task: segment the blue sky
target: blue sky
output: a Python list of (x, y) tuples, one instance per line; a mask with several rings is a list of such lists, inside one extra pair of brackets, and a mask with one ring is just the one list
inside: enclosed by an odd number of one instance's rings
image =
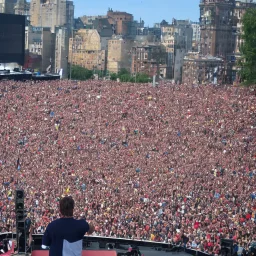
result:
[(155, 23), (160, 22), (164, 19), (169, 22), (171, 22), (172, 18), (181, 19), (189, 19), (194, 21), (198, 21), (199, 17), (199, 4), (200, 0), (73, 0), (75, 7), (75, 17), (86, 15), (105, 15), (110, 6), (113, 10), (124, 11), (133, 14), (135, 19), (138, 20), (141, 18), (145, 21), (145, 25), (152, 25)]

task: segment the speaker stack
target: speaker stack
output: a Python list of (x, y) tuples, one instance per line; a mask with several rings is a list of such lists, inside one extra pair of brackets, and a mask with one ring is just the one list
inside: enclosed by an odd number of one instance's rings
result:
[(24, 191), (22, 190), (16, 190), (15, 193), (15, 202), (16, 222), (16, 230), (17, 236), (16, 234), (17, 241), (17, 245), (18, 253), (26, 253), (26, 228), (25, 221), (26, 219), (24, 205)]

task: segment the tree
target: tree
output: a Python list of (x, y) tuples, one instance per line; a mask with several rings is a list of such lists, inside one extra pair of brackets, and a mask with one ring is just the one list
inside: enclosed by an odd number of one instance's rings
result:
[(118, 73), (119, 74), (113, 73), (110, 76), (110, 78), (111, 80), (116, 81), (118, 77), (120, 80), (120, 82), (130, 82), (135, 83), (136, 80), (136, 84), (137, 83), (147, 83), (153, 80), (146, 74), (142, 73), (138, 73), (136, 74), (136, 78), (135, 80), (135, 76), (132, 76), (126, 69), (122, 68)]
[(243, 45), (242, 45), (240, 50), (242, 54), (242, 58), (239, 62), (239, 67), (240, 65), (241, 69), (240, 73), (242, 81), (249, 85), (250, 84), (255, 84), (256, 82), (256, 9), (248, 9), (244, 15), (242, 19), (243, 27), (243, 33), (242, 38), (244, 41)]
[(147, 83), (153, 80), (146, 74), (142, 73), (138, 73), (136, 79), (137, 83)]
[(119, 76), (115, 73), (113, 73), (110, 75), (110, 79), (113, 81), (116, 81), (118, 77)]
[(132, 76), (129, 74), (121, 74), (123, 75), (119, 76), (121, 82), (132, 82)]
[(124, 68), (121, 68), (119, 72), (118, 71), (118, 75), (119, 79), (122, 75), (130, 75), (130, 72)]
[(87, 69), (80, 66), (78, 66), (74, 65), (73, 67), (72, 65), (71, 76), (72, 74), (72, 79), (77, 80), (85, 80), (92, 79), (93, 77), (93, 71)]

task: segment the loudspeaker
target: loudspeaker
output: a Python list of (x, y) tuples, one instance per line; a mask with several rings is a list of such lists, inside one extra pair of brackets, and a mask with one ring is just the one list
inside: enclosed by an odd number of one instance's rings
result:
[(221, 255), (224, 256), (232, 256), (233, 254), (233, 240), (231, 239), (221, 239)]
[(19, 211), (24, 211), (24, 191), (22, 190), (16, 190), (15, 193), (15, 208), (16, 212)]
[(18, 252), (21, 253), (25, 253), (26, 251), (26, 231), (25, 220), (24, 201), (24, 191), (19, 189), (15, 191), (15, 203), (16, 221), (16, 225), (17, 235), (16, 240), (17, 238), (17, 244)]
[(18, 242), (18, 253), (26, 253), (26, 227), (25, 218), (22, 220), (17, 222), (17, 226)]

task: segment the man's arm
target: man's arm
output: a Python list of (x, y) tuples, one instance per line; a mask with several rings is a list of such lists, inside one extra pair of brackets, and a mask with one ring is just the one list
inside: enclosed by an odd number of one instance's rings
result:
[(45, 232), (43, 236), (42, 245), (42, 248), (45, 249), (46, 248), (43, 248), (44, 247), (52, 246), (51, 245), (51, 238), (49, 230), (49, 225), (48, 225)]
[(87, 234), (89, 234), (89, 235), (93, 233), (95, 229), (93, 224), (92, 223), (88, 223), (89, 227), (89, 231), (88, 229)]

